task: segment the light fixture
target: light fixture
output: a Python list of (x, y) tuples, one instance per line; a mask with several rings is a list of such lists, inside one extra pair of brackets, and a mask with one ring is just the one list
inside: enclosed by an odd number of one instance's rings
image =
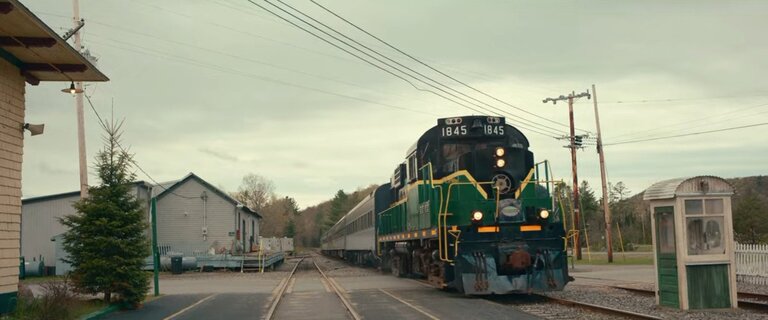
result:
[(69, 93), (73, 95), (77, 94), (78, 93), (83, 93), (83, 90), (81, 89), (76, 88), (74, 82), (71, 82), (71, 84), (69, 88), (62, 89), (61, 91), (65, 93)]
[(472, 212), (472, 221), (476, 222), (482, 220), (483, 216), (483, 214), (481, 211), (477, 210), (476, 210)]
[(540, 218), (545, 219), (547, 219), (548, 218), (550, 214), (548, 210), (544, 209), (542, 209), (539, 213)]
[(497, 147), (495, 151), (496, 156), (501, 157), (505, 155), (505, 149), (501, 147)]
[(25, 123), (22, 128), (22, 132), (24, 128), (30, 132), (32, 136), (43, 134), (44, 130), (44, 124), (35, 124)]
[(505, 166), (506, 163), (504, 159), (497, 159), (496, 162), (496, 167), (500, 168)]

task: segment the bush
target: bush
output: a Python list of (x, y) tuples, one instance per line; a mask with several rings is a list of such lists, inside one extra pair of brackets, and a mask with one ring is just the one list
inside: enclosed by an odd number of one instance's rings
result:
[(16, 311), (11, 315), (12, 319), (49, 320), (66, 320), (75, 318), (73, 311), (78, 305), (80, 301), (76, 299), (69, 281), (66, 277), (63, 281), (50, 281), (46, 282), (42, 285), (43, 291), (42, 295), (36, 298), (29, 288), (23, 286), (19, 291)]

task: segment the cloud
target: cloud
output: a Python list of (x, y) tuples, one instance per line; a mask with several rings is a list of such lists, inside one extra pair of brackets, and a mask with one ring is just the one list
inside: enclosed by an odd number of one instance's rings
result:
[[(243, 175), (253, 171), (275, 181), (278, 193), (295, 197), (303, 207), (331, 197), (335, 191), (386, 182), (410, 145), (440, 117), (478, 113), (428, 93), (417, 91), (403, 81), (370, 66), (245, 3), (171, 0), (161, 2), (90, 2), (80, 7), (88, 25), (83, 29), (84, 43), (100, 58), (99, 66), (112, 80), (91, 90), (94, 107), (102, 115), (126, 119), (123, 145), (130, 146), (139, 164), (158, 181), (178, 179), (191, 171), (230, 190), (236, 189)], [(350, 2), (328, 1), (325, 5), (391, 43), (467, 83), (548, 120), (540, 119), (485, 97), (415, 63), (327, 15), (309, 3), (294, 4), (399, 61), (465, 93), (505, 111), (509, 123), (522, 123), (541, 131), (567, 132), (567, 106), (540, 103), (543, 98), (586, 89), (596, 82), (605, 142), (688, 132), (767, 121), (766, 109), (740, 110), (745, 107), (767, 102), (763, 71), (768, 67), (768, 44), (758, 41), (768, 24), (761, 13), (768, 11), (768, 3), (705, 1), (695, 3), (641, 2), (550, 3), (505, 1), (479, 4), (437, 0), (413, 2)], [(765, 174), (763, 161), (768, 155), (761, 141), (765, 127), (605, 148), (610, 180), (626, 182), (632, 191), (640, 191), (653, 182), (682, 175), (715, 174), (726, 176)], [(46, 134), (25, 140), (24, 193), (45, 194), (76, 190), (78, 184), (75, 118), (72, 98), (59, 92), (64, 83), (27, 86), (27, 120), (46, 123)], [(557, 176), (569, 181), (570, 158), (564, 142), (523, 129), (538, 160), (549, 159)], [(46, 14), (70, 15), (71, 6), (58, 0), (23, 1), (55, 29), (71, 27), (71, 20)], [(86, 136), (89, 163), (100, 148), (102, 132), (90, 107), (86, 104)], [(579, 152), (579, 177), (599, 186), (599, 171), (594, 148)], [(574, 106), (577, 128), (595, 131), (592, 101), (583, 99)], [(656, 103), (612, 103), (620, 101), (731, 96), (726, 99), (706, 99)], [(58, 173), (45, 175), (42, 164)], [(708, 121), (679, 123), (710, 116)]]

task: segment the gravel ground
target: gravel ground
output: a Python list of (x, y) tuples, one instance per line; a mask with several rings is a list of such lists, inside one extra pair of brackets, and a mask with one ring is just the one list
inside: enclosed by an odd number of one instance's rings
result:
[(768, 286), (762, 285), (751, 284), (749, 283), (737, 282), (737, 287), (739, 292), (744, 292), (751, 293), (768, 295)]
[(721, 310), (693, 311), (685, 312), (674, 309), (659, 307), (655, 305), (655, 298), (634, 293), (623, 290), (596, 286), (574, 285), (569, 285), (563, 292), (548, 293), (549, 296), (604, 306), (619, 309), (657, 316), (666, 319), (694, 319), (698, 320), (721, 319), (768, 319), (768, 315), (750, 310), (739, 309), (735, 310)]

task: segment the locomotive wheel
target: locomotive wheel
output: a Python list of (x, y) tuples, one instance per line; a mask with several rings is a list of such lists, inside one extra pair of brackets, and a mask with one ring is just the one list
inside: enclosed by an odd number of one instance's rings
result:
[(400, 257), (396, 256), (392, 258), (391, 263), (391, 271), (392, 275), (396, 277), (400, 277), (402, 272), (401, 271), (401, 264)]

